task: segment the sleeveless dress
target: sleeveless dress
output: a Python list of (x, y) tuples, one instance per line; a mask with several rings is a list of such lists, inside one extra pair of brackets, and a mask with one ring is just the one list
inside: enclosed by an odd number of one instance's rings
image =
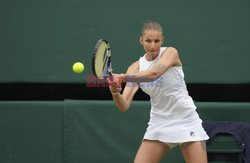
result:
[[(157, 140), (168, 143), (181, 143), (191, 141), (199, 141), (206, 140), (209, 138), (202, 126), (202, 121), (196, 111), (196, 107), (191, 97), (189, 96), (184, 79), (184, 75), (182, 67), (170, 67), (167, 71), (154, 81), (150, 82), (140, 82), (139, 85), (142, 90), (150, 96), (151, 107), (150, 114), (150, 118), (146, 132), (143, 139), (153, 140)], [(160, 52), (156, 59), (149, 61), (146, 60), (145, 55), (139, 59), (140, 68), (139, 71), (147, 70), (151, 68), (154, 63), (159, 59), (166, 47), (161, 47)]]

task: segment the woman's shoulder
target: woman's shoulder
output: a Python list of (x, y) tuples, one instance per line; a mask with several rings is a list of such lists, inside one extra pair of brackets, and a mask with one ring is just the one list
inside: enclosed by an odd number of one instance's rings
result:
[(182, 66), (181, 60), (180, 57), (178, 50), (174, 47), (167, 47), (162, 53), (161, 58), (163, 58), (167, 60), (171, 59), (172, 61), (173, 59), (174, 64), (173, 62), (173, 66)]
[(136, 61), (134, 62), (129, 66), (127, 70), (127, 74), (132, 73), (140, 72), (139, 71), (139, 61)]
[(168, 47), (161, 47), (162, 50), (167, 51), (178, 53), (178, 51), (176, 47), (170, 46)]
[(178, 50), (174, 47), (163, 47), (165, 48), (161, 48), (162, 52), (162, 54), (161, 52), (162, 56), (169, 55), (178, 56), (179, 58), (179, 55)]

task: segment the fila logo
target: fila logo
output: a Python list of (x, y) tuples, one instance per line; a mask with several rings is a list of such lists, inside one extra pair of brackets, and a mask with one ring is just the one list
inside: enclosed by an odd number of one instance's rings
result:
[(195, 135), (194, 131), (191, 131), (189, 132), (191, 137), (194, 137)]

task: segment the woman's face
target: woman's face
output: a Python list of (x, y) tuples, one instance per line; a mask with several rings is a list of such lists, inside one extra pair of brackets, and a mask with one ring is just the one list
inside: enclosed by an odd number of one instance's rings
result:
[(152, 59), (156, 58), (160, 51), (160, 48), (163, 42), (164, 42), (164, 38), (161, 32), (156, 30), (146, 30), (142, 36), (140, 36), (140, 42), (144, 49), (148, 56), (149, 55)]

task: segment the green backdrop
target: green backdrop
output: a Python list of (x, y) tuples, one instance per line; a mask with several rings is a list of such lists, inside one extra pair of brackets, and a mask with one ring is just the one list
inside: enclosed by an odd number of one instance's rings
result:
[[(125, 1), (117, 0), (25, 0), (20, 1), (16, 0), (0, 0), (0, 75), (1, 73), (0, 83), (13, 82), (70, 83), (79, 83), (86, 82), (86, 76), (92, 74), (91, 69), (91, 58), (94, 45), (99, 38), (105, 38), (110, 41), (113, 55), (113, 67), (116, 72), (125, 72), (130, 63), (138, 59), (144, 53), (138, 42), (142, 22), (148, 19), (158, 20), (165, 29), (165, 46), (173, 46), (178, 49), (183, 62), (187, 83), (249, 83), (250, 79), (249, 66), (248, 62), (250, 58), (250, 23), (249, 19), (250, 15), (250, 1), (246, 0), (188, 0), (158, 0), (154, 1), (146, 0), (129, 0)], [(75, 61), (80, 61), (84, 63), (86, 68), (85, 72), (81, 75), (72, 74), (71, 66)]]

